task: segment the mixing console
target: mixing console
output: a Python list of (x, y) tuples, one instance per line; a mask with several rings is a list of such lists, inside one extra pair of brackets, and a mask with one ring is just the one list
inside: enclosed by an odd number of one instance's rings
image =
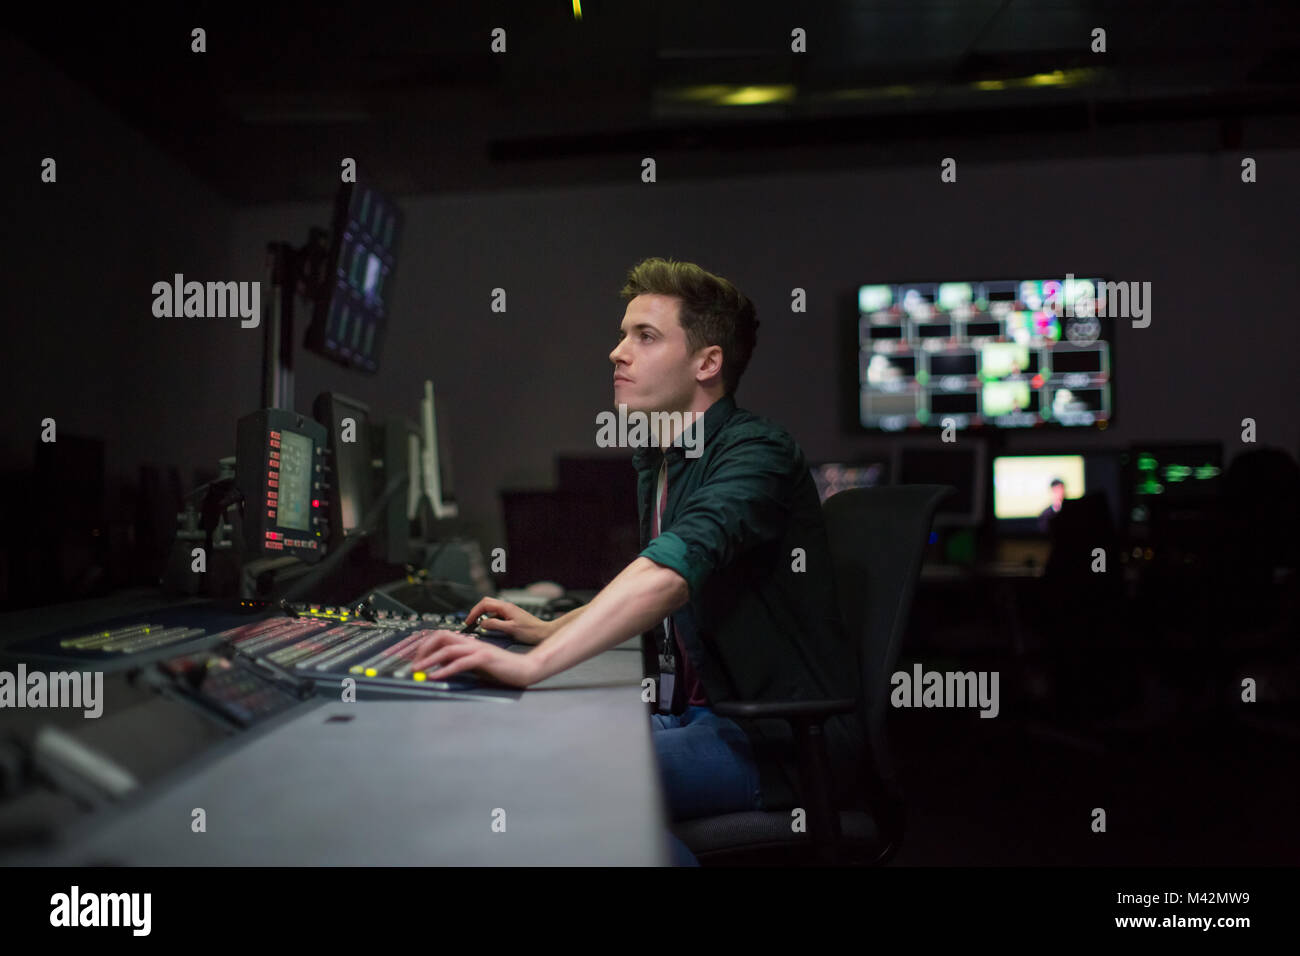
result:
[[(264, 602), (242, 602), (237, 610), (226, 605), (179, 606), (48, 633), (11, 645), (8, 655), (57, 666), (129, 674), (142, 673), (236, 726), (252, 726), (315, 693), (338, 695), (348, 680), (357, 700), (428, 698), (499, 700), (516, 700), (522, 692), (471, 670), (439, 680), (436, 672), (416, 671), (413, 656), (419, 643), (439, 629), (463, 632), (465, 615), (380, 610), (371, 603), (343, 606), (282, 602), (276, 610)], [(478, 626), (467, 633), (504, 649), (513, 645), (509, 636)]]
[[(279, 616), (244, 625), (225, 635), (234, 652), (286, 677), (337, 686), (350, 677), (358, 688), (399, 689), (406, 692), (474, 690), (480, 694), (503, 686), (488, 676), (470, 670), (439, 681), (437, 673), (414, 669), (416, 647), (440, 629), (462, 631), (464, 614), (397, 614), (372, 610), (368, 619), (344, 608), (310, 605), (293, 605), (285, 608), (292, 616)], [(481, 625), (468, 633), (504, 648), (512, 643), (504, 634), (484, 630)]]

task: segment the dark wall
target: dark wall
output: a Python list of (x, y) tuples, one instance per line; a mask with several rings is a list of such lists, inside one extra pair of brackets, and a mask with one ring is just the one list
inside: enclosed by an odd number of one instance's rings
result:
[[(202, 281), (258, 278), (231, 272), (232, 206), (85, 91), (7, 35), (0, 34), (0, 56), (7, 78), (0, 86), (0, 138), (3, 142), (3, 303), (5, 408), (0, 429), (0, 489), (5, 505), (0, 524), (0, 603), (38, 603), (89, 594), (151, 574), (150, 557), (174, 520), (176, 489), (193, 484), (195, 468), (215, 469), (216, 458), (231, 452), (234, 415), (248, 403), (230, 387), (257, 354), (256, 332), (239, 329), (238, 320), (155, 319), (152, 286), (178, 273)], [(180, 469), (170, 494), (140, 494), (140, 468), (147, 464)], [(42, 479), (34, 476), (35, 449), (45, 418), (55, 421), (60, 453), (47, 457)], [(44, 158), (57, 162), (57, 183), (40, 181)]]
[[(152, 286), (178, 272), (201, 281), (259, 278), (231, 271), (231, 206), (94, 99), (7, 36), (0, 35), (0, 59), (22, 81), (6, 84), (0, 122), (5, 149), (4, 303), (6, 408), (0, 436), (0, 462), (5, 471), (30, 469), (42, 418), (55, 418), (59, 435), (85, 435), (106, 438), (105, 463), (110, 489), (121, 479), (133, 480), (140, 462), (171, 462), (189, 468), (228, 453), (233, 442), (233, 416), (249, 402), (231, 387), (257, 354), (257, 331), (240, 329), (238, 320), (155, 319)], [(57, 183), (41, 183), (41, 163), (46, 156), (57, 160)]]
[[(317, 391), (331, 388), (367, 401), (379, 413), (416, 417), (423, 378), (432, 378), (449, 425), (462, 512), (485, 522), (485, 547), (503, 543), (498, 489), (550, 486), (556, 454), (595, 453), (595, 417), (612, 403), (609, 355), (624, 308), (616, 294), (628, 267), (649, 254), (689, 260), (731, 278), (756, 301), (762, 323), (755, 358), (739, 392), (741, 404), (784, 424), (814, 459), (853, 457), (887, 444), (840, 430), (838, 329), (846, 299), (862, 281), (1090, 272), (1153, 284), (1153, 321), (1148, 329), (1119, 328), (1118, 424), (1105, 435), (1012, 435), (1009, 446), (1084, 447), (1150, 438), (1222, 440), (1232, 458), (1244, 416), (1257, 419), (1261, 443), (1300, 449), (1293, 287), (1300, 151), (1260, 151), (1258, 184), (1241, 184), (1237, 153), (1130, 159), (959, 164), (957, 184), (941, 183), (938, 163), (880, 171), (674, 183), (671, 163), (660, 163), (658, 184), (643, 184), (631, 165), (625, 186), (400, 198), (407, 217), (390, 330), (377, 378), (345, 371), (305, 352), (298, 357), (297, 407), (306, 410)], [(54, 416), (61, 432), (104, 437), (110, 491), (147, 461), (178, 464), (186, 481), (233, 451), (235, 419), (259, 404), (261, 329), (240, 329), (238, 319), (156, 319), (150, 286), (179, 272), (198, 280), (260, 280), (268, 240), (304, 241), (309, 226), (329, 224), (330, 203), (235, 209), (29, 52), (0, 36), (0, 58), (27, 78), (0, 112), (7, 148), (5, 356), (11, 408), (0, 437), (4, 471), (29, 469), (41, 418)], [(40, 160), (49, 154), (59, 161), (58, 185), (39, 183)], [(790, 313), (790, 292), (807, 289), (808, 313)], [(490, 311), (492, 289), (508, 294), (506, 314)]]
[[(375, 406), (414, 413), (422, 377), (432, 377), (442, 406), (450, 411), (459, 490), (470, 510), (496, 520), (498, 487), (549, 486), (556, 452), (595, 452), (595, 415), (612, 403), (610, 351), (624, 309), (616, 294), (628, 267), (649, 254), (690, 260), (732, 279), (756, 301), (762, 323), (757, 351), (739, 392), (740, 404), (783, 423), (814, 459), (848, 458), (884, 443), (842, 433), (838, 411), (841, 354), (836, 337), (846, 295), (864, 281), (1090, 272), (1152, 284), (1151, 326), (1118, 329), (1118, 422), (1106, 434), (1012, 434), (1009, 448), (1090, 446), (1151, 439), (1224, 441), (1228, 461), (1241, 448), (1240, 421), (1256, 418), (1260, 443), (1300, 448), (1300, 362), (1290, 292), (1297, 250), (1294, 228), (1279, 211), (1296, 207), (1300, 152), (1261, 152), (1258, 184), (1241, 184), (1237, 155), (1215, 154), (1124, 160), (959, 165), (957, 184), (941, 184), (937, 165), (883, 172), (675, 184), (661, 163), (659, 184), (642, 184), (630, 170), (628, 186), (474, 196), (405, 197), (407, 227), (395, 294), (395, 317), (377, 380), (339, 371), (309, 355), (299, 363), (299, 401), (328, 386), (355, 393)], [(328, 220), (328, 206), (243, 209), (236, 214), (234, 268), (248, 272), (266, 238), (305, 236), (308, 225)], [(808, 313), (790, 313), (792, 288), (808, 290)], [(490, 311), (491, 290), (501, 286), (509, 296), (505, 315)]]

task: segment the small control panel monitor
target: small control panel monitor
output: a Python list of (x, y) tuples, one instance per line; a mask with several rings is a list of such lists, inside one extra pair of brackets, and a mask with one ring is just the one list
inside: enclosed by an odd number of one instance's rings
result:
[(324, 464), (327, 439), (325, 427), (303, 415), (282, 409), (263, 409), (240, 418), (237, 428), (236, 482), (246, 501), (243, 528), (246, 549), (271, 555), (295, 556), (310, 564), (323, 557), (329, 538), (329, 483)]

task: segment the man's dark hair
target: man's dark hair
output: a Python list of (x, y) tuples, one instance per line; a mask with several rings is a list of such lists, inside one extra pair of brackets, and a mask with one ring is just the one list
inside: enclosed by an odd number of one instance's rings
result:
[(1059, 485), (1063, 487), (1064, 486), (1064, 482), (1061, 478), (1057, 477), (1058, 478), (1053, 478), (1049, 485), (1049, 488)]
[(756, 345), (756, 333), (759, 325), (754, 304), (729, 281), (706, 271), (695, 264), (654, 257), (644, 260), (630, 270), (626, 283), (619, 294), (628, 301), (642, 294), (659, 294), (678, 297), (680, 304), (680, 322), (686, 334), (688, 350), (692, 354), (707, 346), (720, 345), (723, 354), (722, 377), (725, 394), (734, 395)]

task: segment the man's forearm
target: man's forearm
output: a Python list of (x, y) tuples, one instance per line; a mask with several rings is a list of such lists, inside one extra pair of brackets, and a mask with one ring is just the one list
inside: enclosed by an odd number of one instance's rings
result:
[(553, 626), (549, 636), (552, 636), (559, 631), (561, 627), (571, 623), (584, 613), (590, 606), (590, 601), (573, 609), (551, 622)]
[(563, 626), (528, 654), (538, 659), (540, 673), (536, 680), (542, 680), (642, 633), (688, 601), (689, 590), (685, 580), (676, 572), (639, 556), (582, 609), (597, 612), (564, 620)]

